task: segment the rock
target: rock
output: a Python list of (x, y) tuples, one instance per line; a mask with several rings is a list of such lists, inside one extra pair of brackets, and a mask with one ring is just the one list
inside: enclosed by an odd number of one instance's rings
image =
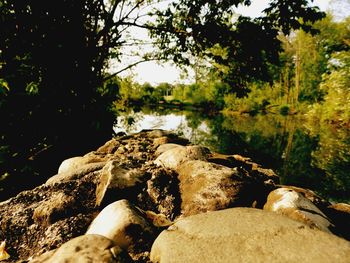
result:
[(73, 197), (61, 192), (57, 192), (48, 199), (40, 203), (40, 205), (33, 211), (33, 219), (35, 223), (40, 224), (48, 225), (53, 223), (57, 221), (62, 218), (66, 217), (70, 215), (73, 207), (75, 205), (75, 201)]
[(323, 212), (325, 213), (327, 207), (331, 205), (331, 203), (318, 195), (313, 191), (309, 189), (302, 188), (293, 186), (279, 185), (279, 188), (286, 188), (291, 189), (299, 193), (303, 196), (309, 200), (317, 207)]
[[(237, 169), (233, 169), (220, 165), (203, 161), (196, 160), (194, 161), (188, 161), (182, 164), (177, 168), (179, 176), (181, 197), (182, 201), (181, 210), (182, 208), (182, 214), (186, 216), (204, 212), (223, 209), (234, 206), (251, 206), (254, 200), (255, 201), (260, 190), (258, 186), (254, 184), (253, 180), (246, 175), (242, 173)], [(261, 184), (261, 188), (263, 188), (264, 184)]]
[(104, 158), (92, 152), (89, 153), (83, 156), (79, 156), (70, 158), (63, 161), (59, 167), (58, 172), (58, 173), (71, 172), (77, 169), (86, 164), (92, 163), (96, 163), (106, 161)]
[[(159, 213), (166, 215), (169, 219), (173, 219), (181, 214), (181, 197), (179, 189), (179, 183), (178, 176), (176, 172), (170, 169), (166, 169), (161, 167), (156, 167), (158, 168), (152, 170), (151, 175), (152, 173), (151, 179), (147, 181), (147, 192), (148, 196), (152, 203), (156, 208)], [(140, 200), (143, 204), (148, 202)], [(148, 210), (153, 208), (151, 206)]]
[(171, 142), (169, 141), (171, 141), (169, 137), (165, 136), (157, 138), (156, 137), (153, 141), (153, 145), (156, 147), (158, 147), (160, 145), (166, 144)]
[(350, 218), (350, 204), (342, 203), (335, 203), (337, 204), (333, 204), (328, 207), (330, 209), (336, 210), (345, 214), (349, 216)]
[[(81, 156), (75, 156), (77, 157), (72, 157), (63, 161), (60, 165), (58, 169), (58, 173), (68, 172), (69, 171), (77, 169), (77, 168), (83, 164), (84, 160), (85, 159)], [(86, 164), (85, 162), (84, 164)]]
[(350, 241), (350, 205), (345, 203), (336, 203), (338, 204), (333, 204), (328, 206), (327, 209), (327, 216), (331, 218), (335, 225), (335, 229), (332, 231), (336, 234)]
[(311, 229), (306, 225), (275, 213), (251, 208), (233, 208), (219, 211), (205, 213), (184, 218), (180, 220), (159, 235), (153, 244), (150, 257), (152, 262), (171, 263), (184, 262), (198, 263), (207, 262), (330, 262), (349, 262), (350, 252), (350, 243), (338, 237), (316, 230)]
[(330, 233), (330, 229), (333, 225), (324, 213), (315, 206), (310, 200), (306, 198), (301, 194), (292, 189), (288, 188), (278, 188), (270, 193), (267, 200), (266, 204), (264, 206), (264, 210), (276, 212), (286, 216), (292, 219), (305, 223), (311, 227), (319, 229), (326, 232)]
[(157, 147), (162, 145), (165, 144), (169, 144), (171, 143), (181, 145), (186, 145), (190, 142), (188, 140), (177, 136), (172, 135), (174, 134), (169, 134), (169, 135), (161, 137), (155, 138), (153, 140), (153, 146)]
[(1, 241), (0, 246), (0, 261), (6, 260), (10, 258), (11, 256), (7, 253), (6, 248), (6, 241)]
[(143, 132), (147, 132), (147, 136), (150, 138), (158, 138), (166, 136), (170, 133), (169, 132), (159, 129), (156, 129), (152, 130), (142, 130), (141, 133)]
[(75, 169), (63, 172), (61, 172), (51, 177), (47, 180), (45, 184), (48, 185), (53, 185), (59, 183), (67, 182), (72, 180), (76, 180), (81, 178), (90, 173), (97, 171), (101, 169), (105, 166), (106, 162), (99, 162), (97, 163), (91, 163), (80, 166)]
[(103, 263), (118, 262), (132, 262), (128, 254), (119, 247), (115, 245), (113, 241), (109, 239), (99, 235), (84, 235), (75, 238), (69, 241), (64, 244), (59, 248), (53, 251), (48, 252), (37, 258), (33, 259), (30, 263), (78, 263), (99, 262)]
[[(29, 262), (30, 263), (46, 263), (44, 262), (50, 263), (51, 259), (54, 254), (56, 250), (52, 250), (48, 251), (44, 253), (37, 257), (34, 257), (34, 260), (32, 257), (28, 258)], [(26, 260), (25, 262), (27, 262)], [(20, 263), (22, 263), (21, 261)]]
[(206, 161), (223, 165), (232, 168), (236, 167), (240, 167), (248, 171), (251, 175), (261, 179), (265, 181), (270, 181), (270, 180), (275, 184), (279, 183), (279, 177), (275, 174), (273, 170), (269, 169), (262, 168), (259, 164), (252, 162), (250, 158), (244, 157), (240, 155), (225, 155), (213, 152)]
[(144, 171), (137, 169), (126, 169), (120, 166), (119, 162), (116, 160), (112, 160), (107, 163), (101, 171), (98, 184), (96, 190), (96, 205), (98, 206), (112, 202), (122, 198), (126, 198), (129, 193), (137, 192), (134, 188), (141, 183), (147, 180)]
[[(59, 174), (52, 177), (44, 184), (28, 191), (24, 191), (5, 202), (0, 202), (0, 240), (6, 240), (6, 249), (11, 256), (6, 262), (27, 262), (27, 258), (32, 258), (47, 252), (41, 262), (48, 260), (68, 241), (86, 233), (101, 234), (113, 239), (126, 250), (135, 262), (149, 262), (149, 251), (156, 236), (162, 230), (185, 216), (216, 210), (220, 210), (235, 206), (250, 206), (262, 208), (267, 199), (267, 195), (277, 187), (277, 177), (272, 170), (265, 169), (248, 158), (237, 155), (220, 155), (200, 146), (183, 146), (187, 141), (167, 132), (159, 131), (144, 131), (136, 134), (121, 136), (109, 141), (96, 150), (78, 158), (73, 158), (63, 163)], [(346, 205), (331, 207), (329, 203), (321, 200), (309, 191), (293, 189), (312, 202), (336, 224), (337, 234), (344, 238), (349, 232)], [(264, 239), (265, 233), (260, 234), (263, 248), (268, 239)], [(127, 199), (112, 204), (106, 205), (121, 199)], [(266, 234), (270, 233), (267, 227)], [(103, 211), (96, 217), (100, 210)]]
[(116, 245), (117, 245), (124, 249), (128, 249), (131, 246), (141, 245), (144, 246), (150, 246), (150, 240), (153, 240), (153, 229), (151, 226), (129, 202), (125, 199), (113, 203), (104, 208), (93, 221), (85, 234), (97, 234), (108, 238), (114, 241)]
[(184, 147), (175, 147), (167, 151), (166, 151), (159, 156), (157, 158), (154, 162), (157, 165), (172, 169), (176, 169), (181, 163), (192, 160), (206, 160), (209, 156), (210, 152), (208, 148), (200, 146), (186, 146)]
[(96, 150), (97, 153), (108, 154), (112, 154), (119, 148), (117, 147), (121, 144), (114, 138), (110, 140)]
[(166, 143), (164, 144), (163, 144), (159, 146), (158, 147), (155, 153), (156, 156), (158, 156), (165, 152), (174, 148), (179, 147), (185, 149), (185, 146), (180, 145), (178, 144), (170, 143)]

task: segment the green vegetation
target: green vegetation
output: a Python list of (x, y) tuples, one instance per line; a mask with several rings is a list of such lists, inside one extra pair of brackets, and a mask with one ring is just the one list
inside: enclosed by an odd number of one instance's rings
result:
[[(311, 111), (319, 112), (319, 107), (331, 107), (323, 120), (334, 120), (336, 114), (338, 124), (347, 123), (347, 106), (334, 105), (335, 96), (339, 98), (339, 103), (345, 103), (347, 82), (343, 78), (348, 65), (349, 39), (348, 20), (337, 23), (328, 18), (318, 21), (326, 15), (304, 0), (291, 1), (272, 0), (259, 18), (240, 17), (234, 10), (240, 5), (250, 6), (251, 1), (242, 0), (194, 1), (186, 0), (170, 1), (165, 8), (159, 0), (81, 0), (59, 0), (52, 2), (28, 0), (0, 0), (0, 109), (2, 124), (0, 128), (0, 199), (43, 181), (54, 173), (61, 160), (93, 149), (112, 136), (111, 126), (117, 113), (127, 105), (157, 104), (200, 107), (208, 111), (247, 112), (253, 114), (259, 112), (280, 111), (285, 114), (300, 112), (309, 104), (313, 104)], [(109, 73), (111, 62), (117, 63), (127, 59), (127, 47), (133, 50), (140, 60), (125, 67), (127, 69), (143, 61), (156, 60), (170, 60), (180, 66), (192, 66), (196, 73), (196, 82), (190, 85), (161, 84), (155, 87), (147, 83), (140, 85), (127, 78), (121, 79), (117, 76), (121, 71)], [(155, 50), (142, 54), (142, 47), (150, 42), (146, 39), (135, 39), (129, 34), (134, 28), (148, 31)], [(315, 29), (320, 30), (320, 34), (313, 36)]]
[[(135, 94), (135, 88), (140, 88), (136, 93), (140, 97), (134, 99), (145, 102), (150, 101), (154, 104), (158, 102), (170, 102), (173, 98), (179, 105), (190, 105), (210, 111), (222, 111), (229, 116), (233, 113), (254, 115), (260, 113), (272, 113), (284, 115), (296, 114), (303, 115), (310, 121), (320, 121), (350, 127), (350, 117), (349, 73), (350, 65), (350, 18), (335, 22), (330, 14), (323, 19), (314, 23), (314, 28), (318, 33), (308, 33), (302, 30), (298, 30), (286, 36), (281, 31), (278, 36), (281, 46), (278, 55), (278, 63), (264, 62), (264, 74), (248, 73), (238, 86), (229, 79), (233, 70), (243, 78), (236, 67), (226, 63), (230, 52), (228, 47), (223, 47), (217, 44), (207, 50), (210, 54), (216, 56), (216, 60), (210, 57), (205, 60), (202, 56), (190, 63), (196, 75), (194, 84), (188, 85), (173, 84), (170, 97), (158, 96), (162, 92), (160, 88), (154, 86), (153, 93), (147, 92), (147, 84), (141, 85), (134, 83), (121, 96), (127, 100), (127, 93)], [(223, 58), (219, 63), (218, 57)]]

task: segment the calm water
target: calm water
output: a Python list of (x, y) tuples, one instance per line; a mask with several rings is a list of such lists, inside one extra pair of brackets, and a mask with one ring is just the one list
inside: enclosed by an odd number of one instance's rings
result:
[(113, 128), (115, 132), (133, 133), (146, 129), (161, 129), (170, 130), (188, 139), (193, 143), (205, 146), (216, 152), (227, 154), (240, 154), (251, 158), (265, 167), (274, 169), (281, 178), (281, 183), (312, 189), (325, 198), (334, 201), (350, 202), (350, 131), (336, 129), (326, 126), (320, 126), (316, 123), (311, 124), (291, 116), (285, 117), (277, 115), (240, 116), (226, 117), (222, 115), (206, 116), (198, 112), (163, 109), (157, 111), (145, 110), (138, 112), (130, 111), (120, 114)]

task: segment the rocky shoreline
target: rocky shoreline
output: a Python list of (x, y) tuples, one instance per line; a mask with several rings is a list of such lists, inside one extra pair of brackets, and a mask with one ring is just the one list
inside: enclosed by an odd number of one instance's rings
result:
[(350, 204), (332, 204), (318, 196), (310, 190), (291, 186), (280, 185), (278, 176), (271, 170), (263, 168), (248, 158), (237, 155), (221, 155), (201, 146), (190, 144), (187, 140), (163, 130), (149, 130), (130, 135), (120, 134), (97, 149), (83, 156), (73, 157), (62, 162), (57, 174), (48, 179), (46, 183), (31, 190), (22, 192), (9, 200), (0, 203), (0, 241), (6, 241), (5, 247), (0, 247), (0, 261), (5, 262), (196, 262), (295, 262), (302, 260), (308, 262), (350, 262)]

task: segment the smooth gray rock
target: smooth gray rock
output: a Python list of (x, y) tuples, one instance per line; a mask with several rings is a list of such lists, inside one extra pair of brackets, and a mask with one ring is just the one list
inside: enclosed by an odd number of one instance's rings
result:
[(170, 263), (185, 262), (197, 263), (212, 262), (297, 262), (333, 262), (342, 263), (349, 262), (350, 254), (350, 243), (336, 236), (310, 228), (306, 225), (275, 213), (252, 208), (232, 208), (224, 210), (205, 213), (187, 217), (180, 220), (159, 235), (153, 244), (150, 257), (152, 262)]
[(156, 151), (155, 155), (158, 156), (169, 150), (176, 148), (181, 148), (185, 149), (186, 146), (181, 145), (173, 143), (167, 143), (159, 145)]
[(137, 209), (134, 208), (128, 201), (124, 199), (113, 203), (104, 208), (93, 221), (85, 234), (96, 234), (101, 235), (114, 241), (116, 245), (120, 246), (122, 248), (126, 249), (135, 244), (145, 241), (146, 243), (147, 235), (150, 240), (153, 236), (153, 229), (147, 220), (141, 216)]
[(66, 170), (68, 171), (61, 172), (51, 177), (47, 180), (45, 184), (48, 185), (53, 185), (59, 183), (66, 182), (79, 179), (90, 173), (97, 171), (101, 169), (105, 166), (106, 162), (98, 162), (96, 163), (90, 163), (83, 165), (82, 165), (71, 170)]
[(96, 205), (98, 206), (109, 201), (113, 201), (113, 195), (117, 196), (119, 191), (119, 197), (122, 190), (132, 192), (132, 188), (146, 180), (145, 179), (144, 172), (139, 169), (126, 169), (120, 166), (118, 160), (112, 160), (107, 163), (103, 168), (100, 173), (99, 181), (96, 188)]
[(165, 167), (166, 168), (174, 169), (176, 170), (179, 165), (187, 161), (194, 160), (206, 160), (209, 156), (210, 152), (208, 148), (200, 146), (186, 146), (184, 147), (175, 147), (162, 153), (154, 162), (156, 165)]
[(78, 156), (69, 158), (63, 161), (60, 165), (58, 169), (58, 173), (71, 172), (87, 164), (94, 163), (104, 162), (107, 160), (106, 156), (97, 155), (93, 152), (89, 152), (83, 156)]
[(263, 209), (267, 211), (275, 212), (281, 214), (290, 218), (304, 223), (310, 226), (321, 230), (327, 232), (331, 233), (330, 228), (333, 226), (329, 218), (308, 199), (301, 194), (292, 189), (288, 188), (278, 188), (270, 193), (268, 196), (267, 201)]

